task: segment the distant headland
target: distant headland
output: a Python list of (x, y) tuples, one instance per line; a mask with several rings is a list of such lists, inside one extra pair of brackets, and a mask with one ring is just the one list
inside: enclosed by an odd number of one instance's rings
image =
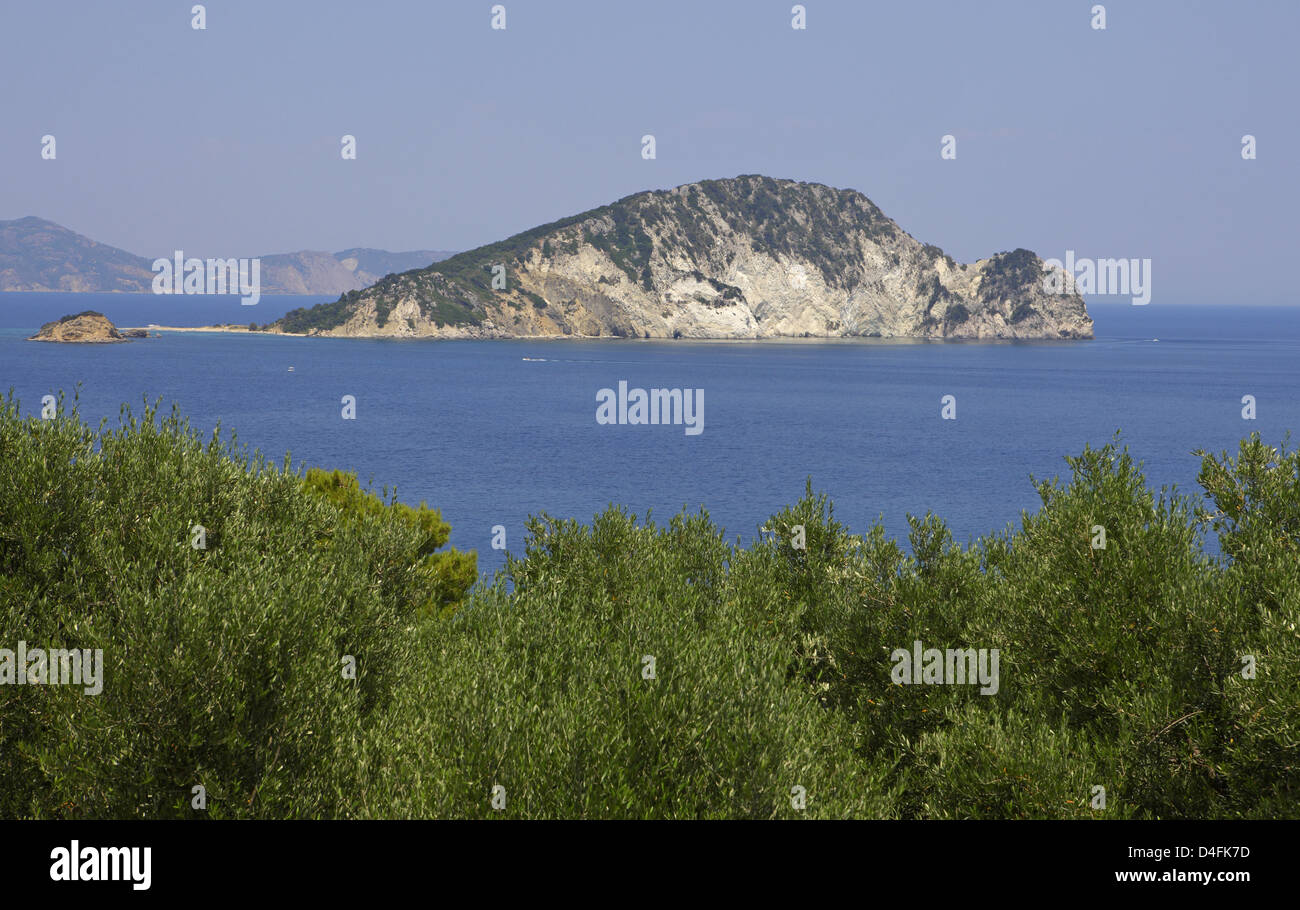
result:
[[(53, 222), (33, 216), (0, 222), (0, 292), (151, 293), (155, 276), (152, 260), (90, 239)], [(303, 295), (338, 294), (367, 287), (388, 274), (419, 268), (452, 255), (449, 251), (421, 250), (398, 252), (365, 248), (353, 248), (334, 253), (303, 250), (296, 252), (259, 256), (261, 294)], [(164, 258), (172, 254), (171, 249), (162, 252)]]

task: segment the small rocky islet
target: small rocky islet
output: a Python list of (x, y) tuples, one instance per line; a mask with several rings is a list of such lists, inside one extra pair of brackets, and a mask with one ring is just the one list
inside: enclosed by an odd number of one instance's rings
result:
[(87, 310), (76, 314), (66, 315), (59, 319), (45, 324), (27, 340), (63, 343), (89, 343), (94, 344), (119, 343), (149, 337), (146, 329), (117, 329), (111, 321), (100, 312)]

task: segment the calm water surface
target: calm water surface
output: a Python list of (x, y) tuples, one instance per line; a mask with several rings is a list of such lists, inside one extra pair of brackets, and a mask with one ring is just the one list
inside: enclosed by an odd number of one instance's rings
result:
[[(309, 465), (355, 470), (364, 482), (396, 487), (401, 500), (438, 506), (453, 526), (453, 545), (478, 551), (481, 570), (498, 569), (503, 557), (490, 549), (491, 527), (505, 525), (510, 549), (521, 550), (525, 517), (540, 512), (586, 520), (612, 502), (664, 520), (682, 508), (705, 508), (730, 534), (749, 540), (769, 515), (801, 496), (806, 478), (832, 496), (838, 518), (858, 532), (880, 516), (891, 535), (906, 536), (906, 514), (938, 513), (962, 541), (1012, 524), (1038, 501), (1028, 479), (1065, 473), (1062, 456), (1108, 441), (1116, 430), (1146, 467), (1149, 483), (1196, 491), (1197, 448), (1230, 449), (1252, 429), (1274, 443), (1300, 423), (1300, 308), (1090, 305), (1098, 337), (1091, 342), (1011, 343), (530, 341), (526, 342), (400, 341), (174, 333), (130, 344), (99, 346), (34, 344), (23, 340), (44, 322), (87, 309), (101, 310), (119, 326), (270, 321), (289, 309), (333, 298), (265, 297), (257, 307), (241, 307), (237, 298), (206, 298), (0, 293), (0, 389), (14, 388), (26, 413), (37, 413), (41, 395), (81, 384), (81, 414), (92, 424), (146, 398), (178, 403), (194, 427), (207, 431), (219, 421), (252, 448)], [(632, 387), (704, 389), (704, 432), (688, 437), (681, 426), (600, 426), (595, 422), (596, 391), (624, 380)], [(357, 420), (340, 419), (343, 395), (357, 397)], [(956, 396), (957, 420), (939, 418), (944, 395)], [(1243, 421), (1241, 398), (1256, 396), (1258, 419)]]

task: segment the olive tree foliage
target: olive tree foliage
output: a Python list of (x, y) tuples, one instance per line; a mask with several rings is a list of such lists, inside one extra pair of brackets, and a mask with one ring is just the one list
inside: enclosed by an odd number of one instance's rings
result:
[[(539, 515), (497, 578), (474, 587), (474, 556), (446, 549), (449, 529), (437, 511), (369, 494), (349, 474), (277, 466), (219, 436), (203, 440), (176, 414), (123, 412), (118, 428), (87, 428), (71, 408), (50, 420), (22, 416), (12, 393), (0, 406), (0, 647), (102, 649), (103, 691), (90, 696), (78, 685), (0, 685), (0, 815), (5, 817), (1224, 818), (1300, 816), (1300, 455), (1250, 437), (1235, 455), (1202, 453), (1201, 497), (1147, 488), (1140, 466), (1117, 441), (1066, 459), (1067, 477), (1034, 482), (1041, 504), (1011, 527), (961, 546), (938, 515), (910, 517), (907, 540), (891, 540), (879, 521), (854, 534), (810, 482), (803, 498), (772, 516), (754, 544), (731, 542), (703, 511), (657, 523), (612, 505), (588, 523)], [(899, 684), (896, 661), (915, 644), (999, 655), (996, 692), (967, 681)]]
[(0, 816), (192, 816), (196, 785), (205, 789), (208, 816), (332, 816), (351, 812), (350, 795), (340, 789), (351, 743), (386, 710), (405, 677), (422, 664), (413, 633), (432, 605), (448, 602), (448, 579), (429, 566), (429, 515), (413, 520), (386, 507), (350, 511), (311, 490), (291, 467), (246, 454), (215, 430), (206, 444), (174, 410), (166, 417), (147, 405), (139, 417), (124, 408), (119, 428), (89, 429), (61, 399), (56, 419), (22, 418), (12, 393), (0, 406), (0, 648), (73, 648), (103, 651), (103, 692), (94, 696), (73, 685), (0, 685)]

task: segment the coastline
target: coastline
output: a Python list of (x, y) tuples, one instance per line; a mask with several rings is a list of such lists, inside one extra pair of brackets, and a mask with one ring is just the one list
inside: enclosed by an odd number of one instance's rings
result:
[(150, 324), (140, 327), (121, 327), (121, 331), (143, 330), (153, 333), (245, 334), (277, 337), (342, 339), (348, 340), (429, 341), (506, 341), (547, 342), (556, 341), (642, 342), (684, 344), (695, 343), (718, 344), (724, 343), (747, 344), (759, 343), (860, 344), (1069, 344), (1094, 341), (1094, 337), (1042, 338), (987, 337), (983, 338), (916, 336), (824, 336), (784, 335), (760, 337), (630, 337), (610, 335), (578, 335), (574, 334), (516, 335), (481, 338), (428, 335), (334, 335), (295, 333), (280, 331), (251, 331), (245, 325), (170, 326)]
[[(250, 332), (247, 326), (225, 325), (218, 325), (191, 327), (169, 326), (153, 324), (137, 327), (121, 327), (121, 331), (133, 330), (200, 333), (235, 333), (258, 334), (285, 335), (290, 333), (274, 332)], [(309, 337), (303, 335), (293, 337)]]

